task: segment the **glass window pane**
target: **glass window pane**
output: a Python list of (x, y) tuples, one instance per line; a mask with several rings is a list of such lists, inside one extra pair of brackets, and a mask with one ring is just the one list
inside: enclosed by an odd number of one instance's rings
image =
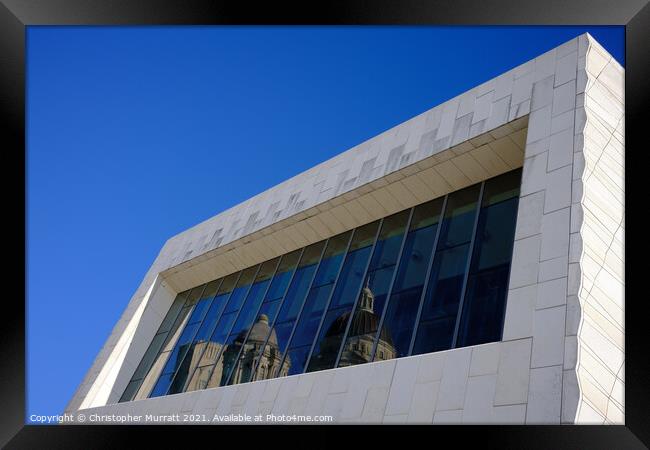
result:
[(364, 274), (371, 251), (371, 247), (367, 247), (352, 252), (347, 256), (333, 294), (331, 302), (330, 308), (335, 308), (346, 305), (352, 305), (357, 296), (362, 284)]
[(232, 292), (227, 303), (224, 313), (228, 313), (238, 311), (241, 307), (249, 288), (252, 283), (259, 266), (259, 265), (243, 270), (236, 287)]
[(317, 288), (311, 289), (306, 300), (304, 308), (300, 316), (292, 342), (292, 346), (311, 345), (316, 333), (328, 299), (332, 289), (332, 285), (328, 284)]
[(407, 236), (395, 283), (394, 291), (398, 292), (404, 290), (417, 288), (422, 286), (430, 258), (442, 206), (444, 199), (438, 199), (415, 208), (411, 225), (410, 230)]
[(132, 379), (140, 379), (144, 377), (161, 349), (165, 339), (166, 339), (166, 333), (162, 333), (154, 336), (154, 337), (144, 356), (133, 375)]
[(277, 312), (280, 306), (281, 300), (280, 299), (269, 302), (266, 302), (262, 304), (259, 311), (258, 318), (262, 316), (266, 316), (268, 323), (273, 323), (276, 317)]
[(403, 237), (410, 213), (410, 210), (406, 210), (385, 218), (373, 254), (370, 266), (370, 270), (374, 270), (389, 266), (396, 264)]
[(254, 366), (254, 373), (250, 375), (243, 373), (238, 381), (242, 382), (268, 379), (278, 375), (283, 352), (286, 347), (294, 323), (287, 323), (276, 325), (272, 331), (267, 343), (261, 351), (257, 355), (257, 360)]
[(412, 354), (421, 354), (451, 348), (456, 319), (458, 311), (470, 244), (466, 244), (437, 252), (435, 256), (423, 305), (415, 342)]
[(394, 291), (398, 291), (415, 288), (423, 284), (433, 245), (435, 238), (436, 226), (429, 227), (410, 232), (407, 237), (397, 275), (395, 282)]
[(198, 365), (201, 356), (205, 347), (205, 341), (201, 342), (194, 341), (184, 346), (187, 348), (181, 352), (183, 355), (182, 359), (179, 358), (175, 375), (170, 384), (168, 395), (182, 392), (188, 378)]
[(327, 241), (323, 240), (311, 245), (306, 247), (300, 261), (299, 268), (300, 268), (317, 264), (321, 258), (321, 254), (322, 254)]
[[(190, 380), (185, 390), (190, 391), (197, 387), (203, 382), (199, 381), (207, 376), (203, 373), (207, 370), (211, 370), (218, 358), (224, 345), (229, 332), (238, 314), (234, 311), (233, 313), (223, 314), (219, 320), (209, 340), (195, 343), (196, 348), (195, 352), (197, 356), (193, 358), (192, 365), (188, 370), (188, 376)], [(209, 369), (200, 369), (203, 367), (209, 367)], [(207, 385), (207, 379), (204, 384)]]
[(159, 328), (158, 333), (170, 331), (180, 311), (185, 304), (189, 290), (184, 292), (177, 295), (171, 307)]
[(169, 387), (173, 373), (161, 374), (149, 397), (151, 398), (165, 395)]
[(380, 221), (375, 221), (355, 229), (353, 235), (349, 248), (348, 252), (352, 252), (360, 249), (368, 247), (373, 245), (378, 229)]
[[(372, 357), (372, 347), (383, 311), (395, 266), (391, 266), (369, 273), (361, 293), (349, 330), (347, 339), (341, 355), (339, 367), (370, 362)], [(380, 340), (385, 338), (386, 334), (384, 325), (381, 335)]]
[(278, 260), (276, 259), (271, 262), (264, 263), (259, 273), (250, 289), (231, 333), (236, 334), (241, 334), (243, 339), (248, 329), (252, 326), (269, 284)]
[[(260, 314), (243, 345), (239, 340), (235, 340), (233, 345), (234, 351), (228, 348), (224, 354), (224, 374), (226, 374), (222, 379), (221, 384), (228, 380), (228, 384), (236, 384), (251, 381), (254, 370), (265, 370), (268, 374), (270, 368), (278, 369), (281, 357), (278, 347), (278, 334), (282, 334), (281, 338), (285, 344), (291, 331), (291, 323), (286, 324), (278, 329), (282, 333), (277, 333), (278, 328), (272, 331), (266, 315)], [(256, 367), (259, 358), (262, 367)], [(228, 369), (233, 373), (227, 375)], [(238, 359), (233, 361), (234, 356)]]
[(325, 316), (319, 336), (316, 342), (312, 356), (309, 362), (307, 370), (308, 372), (328, 369), (334, 367), (341, 343), (350, 317), (351, 307), (345, 307), (328, 311)]
[(275, 377), (288, 376), (303, 373), (306, 364), (306, 360), (310, 351), (311, 345), (294, 348), (289, 351), (281, 366), (280, 371)]
[(188, 306), (182, 308), (176, 319), (176, 320), (172, 328), (168, 334), (165, 343), (163, 347), (163, 351), (171, 351), (174, 347), (175, 343), (188, 322), (189, 317), (192, 307)]
[(306, 295), (316, 269), (316, 264), (314, 264), (298, 269), (291, 284), (284, 301), (278, 317), (279, 321), (293, 320), (297, 317)]
[(215, 297), (211, 304), (197, 333), (195, 340), (199, 342), (208, 340), (214, 331), (218, 321), (223, 311), (240, 273), (235, 273), (224, 278), (219, 287)]
[(186, 305), (178, 314), (172, 328), (168, 333), (164, 333), (165, 337), (162, 350), (157, 356), (151, 368), (147, 374), (143, 383), (136, 395), (136, 399), (146, 398), (149, 394), (149, 392), (156, 382), (172, 350), (175, 348), (178, 341), (185, 328), (192, 307)]
[(202, 321), (210, 306), (220, 284), (220, 280), (214, 280), (206, 285), (199, 297), (190, 317), (189, 323), (194, 323)]
[(350, 231), (331, 238), (328, 243), (319, 268), (314, 281), (314, 286), (319, 286), (334, 282), (336, 277), (350, 238), (352, 232)]
[(311, 345), (317, 332), (320, 321), (332, 291), (334, 282), (339, 271), (352, 231), (335, 236), (329, 240), (315, 277), (314, 281), (305, 301), (304, 306), (297, 323), (290, 347), (292, 348), (305, 345)]
[(514, 234), (516, 222), (518, 198), (514, 198), (482, 209), (478, 227), (475, 248), (474, 257), (472, 261), (472, 271), (479, 271), (497, 267), (503, 265), (509, 265), (511, 259), (514, 240)]
[(308, 363), (308, 371), (321, 370), (334, 367), (338, 355), (338, 351), (350, 317), (352, 306), (359, 293), (368, 262), (372, 251), (372, 246), (378, 231), (379, 221), (355, 229), (349, 250), (338, 278), (334, 292), (318, 337), (314, 345), (313, 355)]
[(192, 306), (196, 304), (202, 292), (205, 287), (205, 283), (204, 285), (197, 286), (191, 289), (191, 290), (186, 303), (186, 306)]
[[(222, 348), (224, 337), (221, 341), (213, 340), (201, 342), (196, 344), (196, 349), (193, 355), (192, 361), (192, 365), (198, 366), (196, 369), (188, 370), (188, 377), (191, 377), (184, 390), (189, 391), (206, 388), (209, 376), (214, 364), (218, 357)], [(194, 354), (199, 355), (198, 361)]]
[(438, 252), (436, 254), (431, 272), (430, 279), (421, 315), (422, 319), (427, 320), (441, 317), (450, 314), (455, 314), (455, 308), (458, 304), (467, 262), (469, 244), (460, 246)]
[(224, 344), (229, 332), (233, 325), (236, 318), (237, 313), (235, 312), (233, 313), (223, 314), (219, 320), (218, 324), (213, 333), (211, 337), (210, 341), (220, 346)]
[(289, 341), (290, 336), (293, 329), (294, 323), (292, 322), (287, 322), (279, 324), (275, 324), (271, 335), (268, 340), (268, 345), (277, 347), (278, 351), (282, 354), (286, 351)]
[[(373, 273), (377, 276), (371, 279), (364, 288), (362, 292), (348, 332), (348, 336), (341, 352), (339, 367), (366, 363), (372, 361), (372, 349), (377, 332), (388, 288), (394, 270), (384, 269)], [(391, 359), (395, 357), (392, 339), (388, 336), (385, 325), (379, 338), (377, 356), (374, 360)]]
[(228, 294), (225, 294), (215, 297), (210, 306), (197, 333), (196, 340), (201, 341), (208, 339), (213, 331), (217, 321), (225, 304), (226, 298)]
[(289, 343), (289, 338), (293, 329), (294, 321), (282, 323), (275, 323), (266, 344), (263, 349), (258, 354), (259, 361), (251, 380), (264, 380), (278, 376), (280, 368), (280, 363)]
[(431, 226), (439, 223), (441, 210), (444, 200), (442, 197), (437, 199), (433, 200), (415, 207), (409, 230), (411, 231)]
[(384, 340), (391, 343), (394, 349), (394, 356), (399, 357), (406, 356), (409, 350), (411, 338), (413, 331), (415, 319), (420, 301), (421, 293), (421, 286), (413, 288), (397, 293), (392, 293), (386, 314), (383, 332), (384, 334)]
[(261, 264), (259, 271), (255, 278), (255, 284), (270, 280), (273, 276), (280, 261), (280, 257), (276, 257)]
[(251, 348), (247, 343), (249, 332), (254, 333), (253, 340), (262, 342), (258, 345), (262, 345), (263, 340), (269, 331), (268, 316), (259, 313), (262, 300), (271, 282), (271, 278), (280, 260), (276, 259), (263, 264), (242, 308), (231, 333), (231, 337), (223, 354), (224, 370), (220, 386), (228, 383), (232, 371), (238, 371), (237, 380), (245, 375), (249, 377), (252, 367), (240, 367), (236, 365), (252, 363), (254, 359), (253, 351), (259, 347), (254, 342)]
[(471, 276), (468, 282), (466, 301), (463, 307), (463, 313), (457, 346), (462, 347), (501, 340), (505, 299), (507, 294), (509, 267), (503, 267), (493, 270), (487, 271)]
[(157, 381), (167, 359), (169, 355), (170, 351), (166, 351), (159, 354), (155, 361), (150, 370), (145, 377), (139, 389), (134, 398), (134, 400), (140, 400), (148, 397), (153, 387)]
[(212, 366), (202, 366), (197, 368), (194, 372), (192, 377), (190, 381), (187, 385), (185, 389), (186, 392), (189, 392), (206, 388), (208, 383), (209, 377), (211, 373)]
[(232, 334), (227, 337), (221, 354), (214, 368), (207, 387), (210, 388), (223, 385), (224, 379), (228, 373), (232, 366), (232, 363), (241, 346), (243, 339), (236, 341), (239, 336), (234, 334)]
[(241, 335), (230, 335), (221, 357), (221, 361), (217, 363), (223, 367), (220, 380), (215, 378), (212, 385), (209, 384), (210, 387), (215, 386), (223, 386), (227, 384), (227, 381), (234, 367), (243, 345), (245, 336)]
[(168, 394), (173, 394), (182, 392), (188, 378), (202, 361), (202, 356), (209, 344), (208, 338), (212, 333), (216, 325), (216, 322), (225, 303), (224, 298), (226, 294), (216, 295), (221, 283), (221, 279), (208, 283), (195, 308), (192, 316), (193, 318), (197, 308), (207, 299), (209, 307), (203, 315), (205, 319), (199, 324), (199, 328), (192, 342), (187, 344), (187, 349), (177, 364), (176, 374), (171, 383)]
[(265, 297), (265, 301), (275, 300), (280, 298), (284, 295), (300, 256), (301, 251), (295, 251), (283, 257), (278, 267), (277, 272), (274, 276), (268, 291)]
[(182, 359), (193, 340), (195, 334), (200, 324), (190, 324), (186, 326), (171, 353), (163, 371), (165, 373), (174, 372), (178, 367)]
[[(364, 281), (348, 332), (348, 336), (341, 352), (339, 367), (365, 363), (371, 361), (373, 344), (384, 308), (399, 254), (409, 216), (411, 210), (406, 210), (384, 219), (377, 242), (374, 249), (368, 273)], [(378, 344), (382, 354), (378, 353), (378, 357), (389, 359), (394, 358), (394, 349), (391, 341), (387, 341), (384, 326)]]
[(486, 181), (485, 190), (489, 198), (484, 200), (482, 204), (472, 260), (457, 342), (457, 346), (476, 345), (501, 339), (504, 313), (517, 213), (520, 176), (520, 171), (514, 171)]
[(517, 169), (486, 181), (485, 184), (482, 202), (482, 207), (488, 206), (519, 196), (522, 170), (521, 169)]
[(217, 295), (220, 296), (230, 293), (234, 289), (235, 285), (239, 278), (241, 272), (237, 272), (232, 274), (225, 277), (219, 288)]
[(378, 222), (376, 222), (357, 229), (354, 234), (349, 250), (339, 276), (329, 308), (334, 309), (344, 305), (352, 305), (358, 294), (372, 249), (372, 245), (377, 231)]
[(478, 197), (480, 193), (480, 183), (456, 192), (449, 194), (438, 245), (438, 249), (443, 249), (470, 242), (472, 235), (475, 218), (475, 214)]
[[(294, 277), (282, 303), (282, 307), (276, 325), (263, 336), (259, 336), (259, 343), (253, 342), (244, 346), (244, 351), (248, 352), (252, 347), (255, 357), (251, 358), (254, 363), (250, 372), (247, 368), (237, 369), (230, 382), (245, 382), (251, 379), (265, 379), (279, 373), (279, 364), (285, 350), (297, 316), (301, 309), (325, 244), (325, 240), (307, 247), (304, 251)], [(260, 335), (266, 330), (265, 324), (266, 320), (270, 324), (274, 323), (275, 311), (280, 304), (279, 300), (262, 305), (256, 326)]]
[(421, 321), (418, 329), (413, 351), (412, 355), (417, 355), (432, 352), (450, 349), (451, 347), (456, 320), (456, 315), (449, 315), (426, 321)]
[(130, 381), (119, 401), (120, 402), (131, 401), (137, 392), (142, 382), (142, 380), (140, 380)]

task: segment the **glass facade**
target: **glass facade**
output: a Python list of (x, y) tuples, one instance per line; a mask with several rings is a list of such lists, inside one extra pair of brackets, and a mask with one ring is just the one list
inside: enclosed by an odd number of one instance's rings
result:
[(178, 294), (119, 401), (126, 401), (253, 381), (438, 351), (501, 340), (515, 228), (521, 173), (518, 169), (338, 235)]

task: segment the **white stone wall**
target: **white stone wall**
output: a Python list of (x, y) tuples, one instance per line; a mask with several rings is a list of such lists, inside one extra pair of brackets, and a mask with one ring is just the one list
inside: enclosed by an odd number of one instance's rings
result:
[[(622, 89), (611, 88), (623, 71), (588, 35), (582, 35), (512, 70), (422, 114), (167, 241), (66, 411), (95, 406), (92, 410), (104, 412), (163, 413), (191, 411), (195, 413), (293, 413), (333, 415), (337, 421), (444, 423), (532, 423), (595, 422), (596, 411), (610, 422), (622, 422), (622, 290), (617, 298), (615, 291), (622, 283), (622, 170), (601, 156), (613, 145), (618, 153), (610, 157), (622, 167), (622, 120), (603, 99), (622, 106)], [(157, 274), (276, 223), (373, 181), (388, 178), (401, 169), (459, 144), (473, 146), (471, 139), (529, 114), (518, 218), (502, 342), (358, 366), (101, 407), (103, 397), (86, 395), (101, 388), (101, 373), (111, 373), (116, 365), (128, 382), (129, 373), (119, 358), (122, 332), (143, 301), (144, 294)], [(603, 238), (596, 223), (601, 214), (599, 207), (611, 214), (610, 239), (605, 247), (596, 245), (593, 234)], [(610, 384), (613, 389), (604, 404), (592, 387), (605, 394)], [(611, 319), (621, 327), (608, 327), (601, 318)], [(609, 339), (612, 345), (601, 348), (601, 341)], [(620, 198), (620, 208), (610, 197)], [(596, 68), (600, 57), (607, 61)], [(586, 317), (586, 310), (599, 312)]]
[(584, 124), (583, 133), (576, 136), (581, 145), (576, 145), (573, 195), (570, 264), (570, 292), (574, 313), (572, 337), (567, 337), (567, 345), (574, 359), (564, 368), (574, 370), (577, 376), (567, 390), (579, 388), (580, 398), (575, 410), (568, 411), (564, 420), (591, 424), (624, 423), (624, 137), (624, 69), (597, 42), (590, 38), (586, 58), (581, 64), (586, 66), (586, 77), (582, 79), (579, 102), (582, 107), (581, 118)]
[(189, 414), (204, 415), (211, 419), (215, 414), (288, 415), (331, 416), (337, 423), (522, 423), (525, 419), (531, 339), (525, 339), (506, 343), (493, 343), (424, 355), (244, 384), (88, 409), (83, 411), (88, 418), (91, 414)]

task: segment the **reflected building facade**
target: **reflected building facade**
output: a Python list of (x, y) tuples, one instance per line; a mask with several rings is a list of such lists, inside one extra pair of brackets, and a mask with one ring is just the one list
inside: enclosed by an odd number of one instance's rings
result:
[[(368, 283), (362, 290), (358, 311), (353, 318), (350, 324), (349, 337), (341, 351), (339, 366), (346, 366), (366, 363), (373, 360), (373, 352), (374, 340), (370, 338), (379, 327), (379, 323), (381, 319), (374, 311), (374, 295), (370, 288)], [(390, 335), (386, 327), (382, 327), (377, 340), (377, 347), (375, 353), (377, 354), (376, 361), (387, 360), (395, 358), (395, 352)], [(345, 327), (349, 319), (347, 314), (340, 317), (340, 320), (335, 321), (336, 327)]]
[(125, 389), (122, 400), (128, 401), (143, 395), (154, 397), (388, 360), (406, 356), (498, 341), (501, 337), (522, 170), (515, 170), (372, 222), (322, 241), (180, 293), (176, 301), (180, 306), (171, 309), (163, 324), (172, 323), (175, 337), (165, 346), (158, 349), (156, 357), (143, 359), (150, 367), (137, 371), (139, 377), (146, 372), (148, 383), (132, 379), (139, 389)]
[(270, 328), (268, 315), (261, 314), (251, 329), (249, 334), (243, 333), (235, 340), (235, 344), (224, 352), (224, 365), (234, 367), (230, 380), (221, 379), (221, 385), (230, 384), (237, 384), (247, 381), (253, 381), (287, 375), (289, 364), (280, 372), (280, 354), (275, 332)]

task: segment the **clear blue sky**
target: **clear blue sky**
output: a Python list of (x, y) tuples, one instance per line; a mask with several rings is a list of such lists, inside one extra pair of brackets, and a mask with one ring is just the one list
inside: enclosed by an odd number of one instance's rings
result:
[(587, 30), (624, 65), (624, 29), (620, 27), (308, 27), (293, 28), (277, 27), (29, 27), (27, 31), (27, 415), (62, 412), (166, 239), (365, 140), (538, 55)]

